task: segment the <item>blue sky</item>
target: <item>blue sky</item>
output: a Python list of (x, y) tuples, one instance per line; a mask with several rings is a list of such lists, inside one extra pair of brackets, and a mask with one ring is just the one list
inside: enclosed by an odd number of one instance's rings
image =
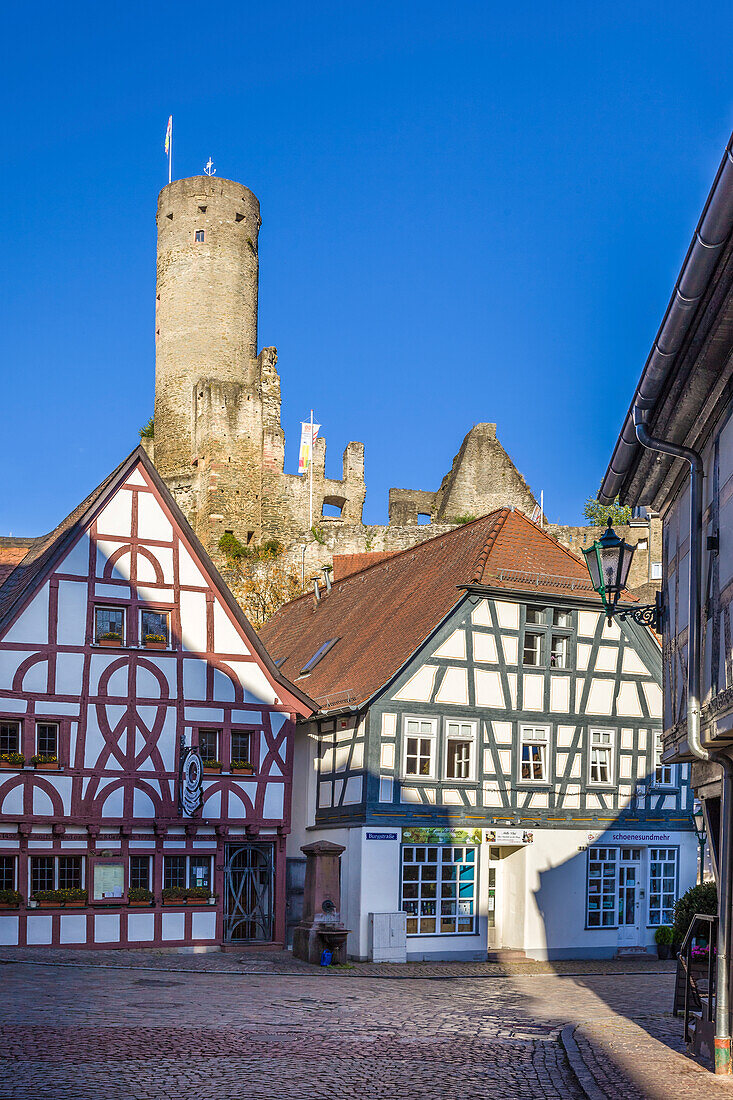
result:
[(555, 522), (580, 522), (584, 498), (596, 490), (733, 124), (730, 72), (731, 8), (712, 4), (520, 4), (405, 2), (179, 3), (39, 4), (6, 10), (3, 72), (5, 262), (0, 269), (4, 455), (0, 534), (38, 534), (52, 527), (131, 450), (153, 407), (156, 197), (167, 178), (162, 143), (168, 113), (175, 115), (175, 176), (199, 174), (210, 154), (220, 174), (246, 183), (261, 199), (260, 344), (279, 348), (288, 471), (296, 470), (299, 421), (314, 407), (328, 441), (327, 472), (336, 476), (347, 440), (365, 441), (368, 522), (385, 522), (389, 486), (436, 489), (471, 424), (489, 421)]

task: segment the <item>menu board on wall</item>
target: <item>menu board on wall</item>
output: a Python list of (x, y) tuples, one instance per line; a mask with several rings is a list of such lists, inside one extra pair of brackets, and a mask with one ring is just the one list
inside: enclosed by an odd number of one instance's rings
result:
[(122, 898), (124, 887), (124, 867), (121, 862), (105, 863), (94, 864), (93, 885), (93, 898), (97, 900), (115, 898)]

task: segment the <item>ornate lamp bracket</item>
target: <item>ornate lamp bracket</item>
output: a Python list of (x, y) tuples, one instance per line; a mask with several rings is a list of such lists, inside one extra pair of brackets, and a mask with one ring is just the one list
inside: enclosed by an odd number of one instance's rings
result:
[(650, 627), (658, 633), (662, 633), (663, 615), (663, 606), (661, 593), (658, 593), (654, 604), (631, 608), (618, 613), (619, 617), (622, 621), (628, 617), (638, 624)]

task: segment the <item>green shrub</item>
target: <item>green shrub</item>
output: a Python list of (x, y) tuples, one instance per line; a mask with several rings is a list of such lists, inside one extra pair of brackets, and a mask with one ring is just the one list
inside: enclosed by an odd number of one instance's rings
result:
[(717, 889), (714, 882), (708, 882), (691, 887), (675, 904), (674, 929), (673, 943), (681, 945), (690, 926), (692, 919), (695, 914), (717, 915)]
[(85, 889), (75, 888), (67, 889), (58, 890), (54, 892), (57, 896), (57, 900), (64, 901), (82, 901), (86, 902), (87, 898), (87, 892)]
[(128, 892), (128, 901), (152, 901), (153, 897), (152, 891), (146, 888), (138, 887), (131, 887)]
[(58, 764), (58, 757), (54, 754), (38, 754), (31, 757), (30, 761), (31, 765), (48, 764)]
[(21, 901), (21, 894), (17, 891), (9, 889), (0, 889), (0, 903), (14, 905), (19, 905)]
[(232, 770), (253, 770), (253, 765), (248, 761), (237, 760), (235, 761), (231, 761), (231, 766)]
[(97, 640), (100, 641), (106, 640), (118, 642), (121, 644), (122, 640), (122, 635), (117, 632), (109, 631), (101, 634)]
[(202, 766), (206, 768), (221, 768), (221, 761), (212, 759), (202, 760)]
[(145, 425), (139, 429), (140, 438), (154, 438), (154, 417), (151, 417)]
[(162, 890), (162, 898), (165, 900), (186, 900), (187, 892), (184, 888), (174, 887), (169, 887)]
[(453, 523), (459, 525), (464, 525), (472, 522), (478, 518), (475, 514), (466, 514), (453, 517)]
[(674, 932), (672, 927), (667, 925), (661, 925), (656, 930), (654, 935), (655, 943), (658, 945), (672, 945), (674, 941)]

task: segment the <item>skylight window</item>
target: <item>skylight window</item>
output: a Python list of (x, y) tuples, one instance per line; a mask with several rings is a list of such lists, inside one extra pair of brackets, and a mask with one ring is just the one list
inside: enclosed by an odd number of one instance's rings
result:
[(325, 655), (336, 643), (340, 639), (335, 638), (327, 640), (319, 648), (302, 668), (299, 675), (303, 676), (309, 674)]

